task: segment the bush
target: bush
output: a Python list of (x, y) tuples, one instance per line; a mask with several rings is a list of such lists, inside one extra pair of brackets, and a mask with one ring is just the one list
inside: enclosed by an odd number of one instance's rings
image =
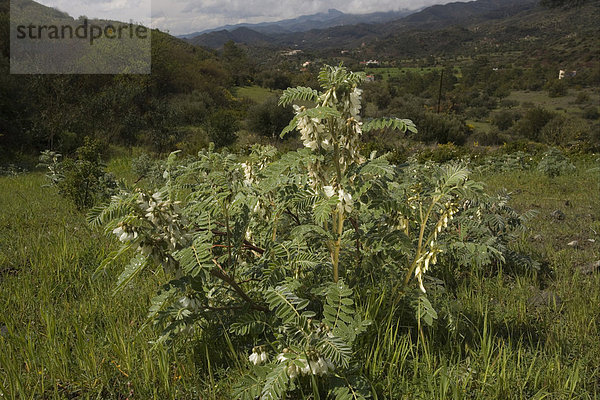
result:
[(429, 112), (425, 112), (421, 118), (416, 118), (415, 120), (419, 127), (419, 133), (414, 138), (427, 142), (435, 142), (443, 144), (451, 142), (460, 145), (464, 144), (470, 133), (470, 131), (463, 119), (455, 115), (437, 114)]
[[(157, 343), (171, 344), (195, 331), (207, 336), (218, 330), (249, 356), (245, 363), (232, 352), (244, 373), (236, 381), (228, 398), (253, 400), (259, 397), (273, 399), (310, 397), (349, 400), (375, 395), (360, 374), (359, 339), (371, 323), (368, 311), (356, 306), (358, 300), (385, 291), (391, 294), (391, 309), (411, 309), (410, 323), (415, 330), (434, 325), (438, 315), (425, 293), (440, 284), (427, 278), (430, 268), (449, 253), (448, 267), (474, 259), (478, 267), (504, 261), (507, 234), (518, 221), (506, 223), (499, 211), (501, 203), (483, 195), (481, 184), (471, 181), (466, 166), (457, 162), (444, 165), (411, 163), (401, 168), (389, 164), (385, 157), (363, 157), (359, 148), (363, 132), (391, 129), (417, 131), (411, 121), (395, 119), (360, 121), (362, 74), (355, 74), (342, 67), (324, 67), (319, 74), (322, 92), (303, 87), (286, 90), (279, 101), (284, 105), (310, 100), (315, 107), (295, 107), (295, 116), (283, 133), (299, 130), (304, 148), (276, 159), (275, 148), (255, 146), (249, 156), (214, 151), (214, 145), (188, 162), (179, 162), (175, 154), (169, 156), (165, 168), (166, 185), (156, 191), (121, 192), (104, 210), (95, 210), (90, 219), (118, 237), (123, 246), (109, 256), (102, 266), (121, 260), (123, 254), (134, 254), (115, 284), (118, 291), (131, 287), (130, 282), (146, 268), (164, 268), (172, 277), (152, 301), (149, 318), (163, 329)], [(496, 214), (486, 219), (486, 209), (494, 209)], [(457, 235), (460, 229), (469, 229), (466, 235)]]
[(552, 148), (543, 154), (542, 158), (538, 164), (537, 170), (552, 178), (560, 175), (574, 171), (575, 167), (565, 155), (561, 151), (556, 148)]
[(247, 117), (249, 129), (264, 136), (268, 137), (273, 140), (278, 139), (281, 132), (293, 117), (293, 113), (291, 107), (279, 107), (278, 104), (277, 98), (270, 98), (262, 104), (256, 105), (252, 107), (248, 110), (248, 117)]
[(544, 109), (540, 107), (536, 107), (526, 111), (522, 118), (515, 124), (515, 131), (523, 137), (535, 141), (539, 140), (540, 132), (546, 124), (556, 116), (556, 113)]
[(553, 80), (548, 82), (545, 86), (545, 88), (548, 92), (549, 97), (561, 97), (566, 95), (568, 91), (567, 86), (567, 85), (564, 80)]
[(504, 110), (493, 114), (491, 119), (491, 123), (497, 127), (502, 131), (505, 131), (512, 127), (516, 118), (515, 112)]
[(49, 171), (47, 175), (51, 185), (57, 187), (60, 193), (75, 204), (78, 209), (86, 209), (108, 199), (116, 190), (116, 183), (112, 174), (104, 172), (104, 165), (101, 160), (102, 147), (99, 142), (86, 137), (83, 145), (77, 149), (77, 159), (68, 158), (61, 162), (61, 154), (49, 151), (44, 151), (40, 157), (40, 166), (46, 167)]
[(210, 139), (215, 145), (218, 148), (231, 145), (235, 142), (236, 138), (235, 134), (239, 128), (237, 117), (234, 112), (226, 110), (220, 110), (210, 115), (206, 123), (206, 130)]
[(452, 143), (448, 143), (446, 144), (439, 144), (432, 148), (428, 148), (423, 150), (418, 153), (417, 158), (418, 162), (432, 161), (438, 163), (444, 163), (453, 160), (458, 160), (465, 157), (469, 155), (469, 151), (466, 147), (457, 146)]
[(597, 106), (589, 106), (585, 108), (584, 107), (582, 115), (584, 119), (595, 120), (600, 118), (600, 113)]

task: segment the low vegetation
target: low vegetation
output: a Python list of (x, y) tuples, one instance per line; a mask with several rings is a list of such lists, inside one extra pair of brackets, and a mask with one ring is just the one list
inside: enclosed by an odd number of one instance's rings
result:
[[(364, 138), (390, 134), (400, 139), (421, 134), (419, 125), (398, 118), (361, 119), (361, 75), (339, 67), (324, 67), (319, 75), (322, 91), (303, 86), (282, 92), (281, 105), (294, 104), (294, 117), (283, 133), (298, 131), (303, 148), (283, 154), (270, 146), (255, 146), (248, 152), (218, 151), (213, 145), (190, 158), (175, 152), (162, 162), (142, 153), (131, 166), (125, 157), (108, 163), (109, 172), (123, 179), (100, 190), (116, 192), (108, 206), (98, 194), (86, 222), (81, 188), (97, 181), (106, 168), (90, 154), (91, 141), (78, 150), (78, 159), (68, 164), (45, 152), (47, 176), (10, 169), (0, 179), (1, 304), (0, 321), (0, 393), (7, 398), (131, 398), (294, 399), (567, 398), (592, 399), (600, 395), (599, 339), (600, 265), (598, 192), (600, 183), (598, 155), (574, 154), (530, 142), (496, 149), (447, 145), (427, 148), (395, 164), (397, 153), (379, 154), (363, 144)], [(71, 175), (88, 165), (93, 173)]]

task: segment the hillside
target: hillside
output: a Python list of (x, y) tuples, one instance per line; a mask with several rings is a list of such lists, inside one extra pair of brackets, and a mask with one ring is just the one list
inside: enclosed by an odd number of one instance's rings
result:
[[(587, 63), (598, 61), (598, 39), (600, 31), (596, 22), (600, 19), (600, 2), (591, 2), (581, 7), (566, 9), (549, 9), (534, 5), (510, 6), (503, 11), (511, 12), (510, 16), (499, 18), (500, 10), (480, 14), (479, 18), (472, 16), (467, 24), (461, 16), (456, 17), (456, 23), (450, 23), (446, 18), (439, 23), (441, 28), (431, 29), (432, 21), (438, 12), (431, 11), (420, 16), (416, 15), (409, 17), (410, 21), (419, 20), (428, 20), (427, 24), (416, 27), (405, 24), (397, 25), (396, 29), (383, 38), (370, 38), (366, 42), (366, 47), (372, 49), (377, 53), (392, 57), (407, 56), (422, 56), (430, 54), (447, 55), (470, 55), (510, 52), (528, 55), (520, 61), (533, 60), (555, 62)], [(449, 9), (453, 9), (456, 5), (449, 5)]]
[[(230, 72), (213, 53), (197, 47), (157, 30), (153, 30), (151, 41), (152, 71), (149, 75), (73, 74), (63, 74), (19, 75), (9, 74), (9, 49), (8, 2), (3, 0), (0, 4), (0, 21), (6, 21), (0, 34), (0, 158), (8, 158), (19, 152), (31, 153), (50, 147), (67, 153), (79, 145), (85, 136), (100, 137), (107, 142), (132, 145), (139, 142), (152, 143), (157, 146), (178, 138), (174, 131), (178, 124), (202, 121), (217, 108), (228, 108), (229, 96), (226, 88), (232, 83)], [(30, 1), (20, 1), (24, 7), (35, 11), (43, 21), (52, 18), (71, 21), (68, 15)], [(191, 101), (179, 99), (195, 92), (196, 98)], [(107, 48), (108, 55), (115, 56), (117, 49)], [(184, 109), (179, 103), (186, 104)]]

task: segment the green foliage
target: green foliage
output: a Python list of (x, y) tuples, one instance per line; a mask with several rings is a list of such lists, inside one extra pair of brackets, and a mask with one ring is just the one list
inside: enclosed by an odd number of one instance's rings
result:
[(426, 296), (420, 294), (413, 306), (416, 310), (416, 319), (419, 321), (423, 321), (428, 326), (433, 326), (435, 320), (439, 319), (437, 313)]
[(574, 165), (570, 161), (558, 148), (552, 148), (543, 154), (541, 159), (537, 166), (537, 170), (552, 178), (560, 175), (574, 171), (575, 169)]
[(439, 144), (432, 148), (427, 148), (419, 152), (417, 157), (420, 162), (431, 161), (438, 163), (444, 163), (453, 160), (459, 160), (462, 158), (466, 158), (468, 153), (464, 147), (457, 146), (452, 143), (445, 144)]
[(515, 131), (525, 138), (532, 140), (539, 140), (540, 134), (541, 131), (544, 127), (556, 114), (539, 107), (535, 107), (527, 111), (519, 121), (515, 125)]
[(60, 193), (74, 203), (80, 209), (86, 209), (108, 199), (116, 190), (116, 183), (112, 175), (104, 171), (104, 166), (101, 160), (101, 144), (97, 141), (86, 138), (83, 146), (77, 148), (77, 159), (67, 159), (60, 162), (61, 155), (51, 151), (44, 151), (40, 157), (40, 165), (49, 169), (47, 175), (51, 185), (57, 187)]
[(492, 124), (498, 127), (501, 131), (505, 131), (512, 127), (516, 119), (517, 119), (515, 113), (507, 110), (504, 110), (494, 114), (491, 119)]
[(554, 97), (561, 97), (566, 95), (568, 91), (568, 88), (566, 83), (564, 79), (560, 80), (556, 80), (550, 81), (545, 85), (545, 88), (548, 92), (549, 97), (553, 98)]
[(577, 7), (582, 5), (586, 3), (588, 0), (540, 0), (540, 5), (551, 8), (560, 7)]
[(276, 139), (281, 131), (286, 127), (289, 122), (294, 116), (290, 107), (278, 107), (278, 103), (276, 98), (270, 98), (270, 99), (261, 104), (251, 107), (248, 111), (248, 121), (249, 129), (272, 139)]
[(281, 106), (286, 106), (291, 104), (296, 101), (307, 101), (316, 102), (318, 99), (318, 94), (317, 90), (307, 87), (297, 87), (295, 88), (288, 88), (284, 91), (279, 100), (278, 104)]
[(389, 119), (382, 119), (372, 120), (368, 122), (363, 125), (363, 131), (368, 132), (372, 130), (381, 130), (386, 129), (399, 130), (404, 132), (409, 131), (413, 133), (418, 133), (417, 129), (415, 125), (411, 120), (395, 118)]
[[(241, 398), (275, 399), (304, 393), (348, 399), (368, 397), (369, 392), (361, 382), (354, 346), (371, 322), (356, 306), (356, 299), (366, 291), (362, 282), (371, 282), (371, 289), (391, 291), (396, 305), (405, 301), (415, 309), (417, 320), (432, 326), (438, 314), (424, 293), (436, 289), (429, 276), (435, 264), (452, 259), (483, 265), (505, 260), (508, 224), (498, 218), (486, 222), (491, 231), (456, 239), (457, 223), (477, 212), (492, 214), (487, 208), (500, 207), (498, 203), (481, 201), (482, 185), (469, 179), (470, 172), (464, 164), (419, 164), (413, 160), (402, 169), (390, 164), (385, 157), (362, 157), (358, 147), (364, 125), (360, 119), (360, 74), (349, 73), (344, 67), (324, 67), (319, 78), (325, 91), (318, 93), (318, 102), (312, 109), (295, 105), (296, 116), (283, 132), (298, 129), (306, 149), (288, 153), (277, 159), (274, 148), (255, 146), (247, 156), (214, 151), (214, 145), (190, 159), (180, 159), (173, 152), (164, 165), (165, 184), (161, 189), (120, 194), (103, 210), (94, 210), (91, 220), (116, 235), (122, 244), (99, 268), (99, 272), (131, 251), (135, 256), (118, 279), (117, 290), (125, 288), (145, 267), (162, 268), (172, 277), (153, 299), (147, 323), (154, 323), (161, 333), (156, 343), (172, 345), (192, 332), (204, 332), (225, 325), (237, 344), (252, 351), (248, 357), (252, 369), (239, 379), (233, 392)], [(415, 131), (414, 125), (408, 120), (395, 119), (369, 122), (370, 129), (393, 128)], [(286, 101), (304, 100), (304, 91), (288, 92)]]
[(210, 139), (218, 148), (221, 147), (228, 146), (234, 143), (236, 139), (236, 133), (239, 128), (239, 124), (234, 112), (223, 110), (219, 110), (209, 117), (206, 123), (206, 129)]

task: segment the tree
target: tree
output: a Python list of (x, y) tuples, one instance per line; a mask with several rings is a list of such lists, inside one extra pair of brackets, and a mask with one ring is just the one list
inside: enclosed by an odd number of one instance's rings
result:
[(205, 125), (205, 127), (210, 139), (215, 145), (218, 148), (228, 146), (234, 143), (236, 139), (236, 135), (235, 134), (239, 128), (239, 124), (236, 116), (232, 111), (226, 110), (220, 110), (210, 115)]
[(276, 139), (289, 122), (293, 116), (293, 113), (291, 107), (279, 107), (277, 103), (277, 98), (273, 97), (261, 104), (251, 107), (248, 112), (248, 124), (250, 129), (255, 132), (259, 133), (272, 139)]

